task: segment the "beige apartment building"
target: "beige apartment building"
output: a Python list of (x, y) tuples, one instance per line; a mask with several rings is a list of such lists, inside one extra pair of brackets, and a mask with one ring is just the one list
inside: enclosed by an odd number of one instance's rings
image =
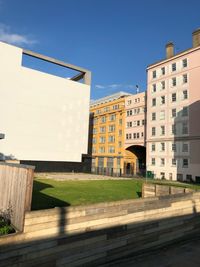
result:
[[(127, 173), (141, 174), (145, 174), (146, 160), (146, 121), (146, 92), (141, 92), (143, 93), (138, 93), (133, 95), (127, 96), (125, 100), (125, 108), (126, 112), (125, 119), (125, 148), (127, 152), (127, 158), (125, 164), (125, 168)], [(129, 154), (129, 159), (128, 157)]]
[(193, 33), (193, 47), (177, 54), (174, 54), (174, 44), (169, 42), (166, 46), (166, 58), (147, 67), (147, 82), (148, 84), (147, 93), (147, 169), (149, 176), (152, 172), (155, 178), (163, 178), (171, 180), (192, 181), (200, 181), (200, 125), (199, 121), (200, 111), (200, 29)]

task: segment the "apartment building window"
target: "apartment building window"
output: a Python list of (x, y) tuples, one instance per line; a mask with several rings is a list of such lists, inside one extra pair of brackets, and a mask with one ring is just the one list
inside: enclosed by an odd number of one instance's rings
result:
[(183, 159), (183, 168), (188, 168), (188, 163), (189, 165), (188, 160), (189, 159), (184, 158), (186, 159)]
[(114, 132), (115, 130), (115, 125), (109, 125), (109, 132)]
[(140, 134), (138, 132), (137, 134), (137, 139), (141, 138), (140, 137)]
[(176, 108), (175, 108), (173, 109), (172, 110), (172, 118), (176, 117)]
[(118, 143), (118, 147), (121, 148), (122, 146), (122, 142), (120, 140)]
[(155, 158), (153, 158), (151, 159), (151, 163), (154, 167), (156, 163)]
[(161, 84), (161, 89), (164, 90), (165, 88), (165, 81), (162, 81)]
[(188, 123), (187, 122), (183, 122), (182, 125), (182, 134), (188, 134)]
[(127, 105), (131, 105), (132, 101), (130, 100), (128, 100), (127, 103)]
[(183, 100), (188, 99), (188, 92), (189, 91), (185, 90), (183, 92)]
[(172, 151), (175, 152), (176, 152), (176, 144), (174, 143), (172, 143)]
[(128, 110), (127, 112), (127, 116), (132, 116), (132, 110)]
[(161, 126), (161, 135), (165, 135), (165, 126)]
[(152, 92), (155, 93), (156, 91), (156, 84), (153, 84), (152, 87)]
[(99, 139), (99, 143), (105, 143), (106, 139), (106, 138), (101, 136)]
[(137, 126), (140, 126), (140, 121), (138, 120), (137, 122)]
[(95, 117), (93, 120), (93, 125), (96, 125), (98, 121), (97, 117), (96, 119)]
[(92, 153), (96, 153), (96, 147), (93, 146), (92, 149)]
[(176, 93), (173, 93), (172, 96), (172, 102), (176, 102)]
[(165, 75), (165, 67), (162, 67), (161, 70), (162, 75)]
[(188, 107), (183, 107), (182, 112), (182, 117), (187, 117), (188, 115)]
[(106, 127), (104, 126), (102, 127), (100, 127), (100, 133), (105, 133), (106, 131)]
[(115, 110), (119, 109), (119, 104), (113, 106), (113, 110)]
[(108, 112), (110, 109), (110, 107), (104, 107), (104, 112)]
[(99, 146), (99, 153), (105, 153), (105, 147), (101, 146), (100, 148)]
[(182, 152), (188, 152), (188, 144), (187, 143), (183, 143), (182, 148)]
[(175, 135), (176, 135), (176, 125), (172, 125), (172, 134)]
[(175, 87), (176, 85), (176, 78), (174, 78), (176, 77), (172, 78), (172, 86)]
[(142, 133), (141, 131), (141, 137), (145, 136), (144, 135), (143, 131)]
[[(115, 136), (111, 135), (109, 136), (108, 137), (108, 142), (111, 143), (115, 142)], [(126, 136), (127, 136), (127, 135), (126, 134)]]
[(162, 167), (163, 166), (165, 165), (165, 159), (163, 158), (161, 158), (161, 163), (160, 161)]
[(161, 111), (160, 114), (160, 120), (164, 120), (165, 118), (165, 111)]
[(140, 112), (140, 108), (136, 108), (138, 109), (134, 109), (134, 114), (139, 114)]
[(184, 74), (183, 77), (183, 83), (187, 83), (188, 81), (188, 79), (187, 74)]
[(120, 168), (121, 164), (121, 159), (119, 158), (117, 158), (117, 168)]
[(151, 145), (151, 150), (153, 153), (156, 149), (156, 145), (157, 144), (153, 143)]
[(183, 174), (179, 173), (177, 173), (177, 181), (181, 181), (182, 183), (183, 179)]
[(172, 72), (176, 71), (176, 63), (173, 63), (172, 66)]
[(146, 124), (145, 123), (145, 120), (142, 120), (142, 125)]
[(104, 123), (106, 122), (106, 116), (102, 116), (101, 118), (101, 122)]
[(119, 119), (119, 125), (122, 125), (122, 119)]
[(165, 151), (165, 143), (161, 143), (161, 151)]
[(122, 136), (122, 130), (119, 130), (119, 136)]
[(152, 114), (152, 121), (155, 121), (156, 119), (156, 113), (154, 111)]
[(155, 69), (152, 73), (152, 77), (155, 78), (156, 78), (156, 71)]
[(128, 128), (132, 127), (132, 121), (128, 122), (127, 121), (127, 126)]
[(92, 143), (95, 144), (96, 144), (96, 140), (97, 141), (95, 137), (92, 139)]
[(160, 172), (160, 177), (161, 179), (165, 179), (165, 172)]
[(93, 134), (97, 134), (97, 128), (93, 128)]
[(136, 133), (134, 133), (133, 136), (134, 139), (136, 139)]
[(165, 104), (165, 96), (161, 96), (161, 105)]
[(176, 166), (177, 164), (177, 160), (174, 158), (172, 158), (172, 166)]
[(130, 139), (129, 138), (129, 134), (126, 134), (126, 140)]
[(152, 106), (156, 106), (156, 98), (153, 98), (152, 101)]
[(116, 115), (115, 114), (111, 114), (109, 118), (110, 121), (115, 121), (116, 117)]
[(96, 114), (100, 114), (101, 112), (101, 110), (96, 110)]
[(113, 146), (109, 146), (108, 149), (108, 153), (115, 153), (115, 147)]
[(182, 67), (185, 68), (187, 67), (187, 59), (183, 59), (182, 62)]
[(155, 136), (156, 134), (156, 128), (154, 127), (152, 127), (152, 136)]

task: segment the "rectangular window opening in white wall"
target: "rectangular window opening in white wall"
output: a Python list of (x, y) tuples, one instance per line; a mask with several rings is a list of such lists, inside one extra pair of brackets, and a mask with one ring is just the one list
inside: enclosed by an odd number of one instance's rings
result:
[[(28, 55), (23, 53), (22, 56), (22, 66), (27, 68), (34, 69), (34, 70), (42, 72), (56, 76), (68, 79), (70, 79), (80, 74), (80, 72), (72, 69), (70, 69), (64, 66), (62, 66), (52, 62)], [(83, 79), (80, 79), (79, 82), (83, 82)]]

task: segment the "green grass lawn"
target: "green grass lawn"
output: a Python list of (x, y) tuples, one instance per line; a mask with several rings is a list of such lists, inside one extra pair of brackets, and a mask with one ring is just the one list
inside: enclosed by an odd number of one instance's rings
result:
[(78, 205), (82, 205), (95, 203), (102, 202), (114, 201), (128, 199), (132, 199), (137, 198), (141, 196), (142, 185), (142, 181), (134, 180), (104, 180), (82, 181), (58, 181), (47, 179), (35, 179), (33, 189), (32, 210), (44, 209), (49, 208), (64, 206)]
[[(32, 210), (44, 209), (58, 207), (80, 205), (121, 200), (137, 198), (141, 196), (142, 187), (142, 183), (146, 181), (145, 179), (123, 180), (98, 180), (76, 181), (57, 181), (49, 179), (40, 179), (38, 178), (34, 180), (33, 192), (32, 205)], [(196, 189), (200, 189), (200, 185), (158, 180), (148, 180), (149, 183), (154, 183), (164, 185), (169, 185), (185, 187)]]

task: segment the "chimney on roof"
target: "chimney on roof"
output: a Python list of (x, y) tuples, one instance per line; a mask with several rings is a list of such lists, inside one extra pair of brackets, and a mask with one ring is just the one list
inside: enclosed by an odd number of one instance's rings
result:
[(192, 33), (193, 48), (200, 46), (200, 28), (196, 30)]
[(171, 42), (170, 42), (166, 44), (166, 58), (168, 59), (174, 56), (174, 44)]

